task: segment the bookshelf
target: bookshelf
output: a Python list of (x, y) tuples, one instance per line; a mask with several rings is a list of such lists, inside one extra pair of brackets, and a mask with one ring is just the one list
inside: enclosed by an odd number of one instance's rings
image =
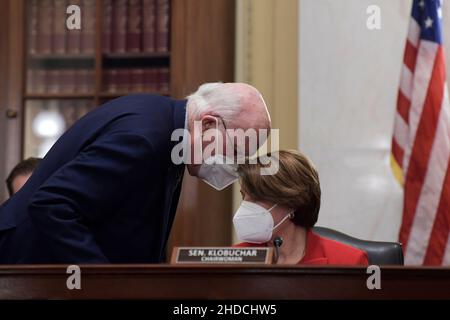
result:
[[(25, 66), (26, 72), (24, 90), (24, 157), (45, 155), (46, 150), (35, 145), (50, 146), (57, 137), (47, 137), (48, 133), (42, 132), (33, 134), (33, 129), (39, 126), (32, 117), (40, 114), (38, 109), (50, 116), (59, 117), (64, 123), (64, 127), (68, 127), (81, 116), (95, 106), (122, 95), (147, 92), (166, 95), (170, 95), (170, 53), (169, 49), (170, 37), (169, 29), (170, 21), (170, 0), (26, 0), (24, 4), (25, 8)], [(70, 15), (65, 12), (68, 5), (77, 5), (80, 9), (80, 29), (69, 30), (65, 23)]]
[[(24, 156), (44, 156), (45, 149), (36, 155), (36, 144), (51, 145), (47, 142), (54, 140), (38, 134), (33, 135), (28, 126), (33, 126), (33, 119), (26, 119), (34, 113), (26, 112), (39, 106), (44, 112), (52, 108), (64, 118), (64, 112), (79, 114), (71, 108), (80, 108), (80, 100), (90, 106), (81, 109), (87, 112), (94, 106), (102, 104), (108, 100), (132, 93), (150, 93), (170, 95), (170, 20), (171, 0), (25, 0), (26, 25), (25, 30), (25, 63), (26, 73), (24, 91), (25, 124), (24, 147)], [(70, 29), (65, 25), (72, 15), (65, 13), (68, 5), (76, 5), (80, 10), (80, 29)], [(54, 107), (55, 103), (64, 105), (64, 108)], [(77, 119), (69, 117), (74, 120), (64, 125), (69, 126)]]
[[(106, 13), (112, 9), (105, 0), (70, 0), (71, 4), (87, 2), (95, 4), (94, 15), (95, 22), (90, 37), (85, 38), (85, 45), (91, 42), (89, 52), (65, 47), (66, 52), (61, 52), (61, 43), (68, 43), (63, 40), (68, 34), (59, 35), (59, 50), (42, 53), (39, 49), (40, 41), (33, 41), (30, 29), (34, 22), (30, 17), (30, 8), (34, 0), (0, 0), (0, 40), (0, 69), (2, 73), (0, 80), (0, 142), (0, 176), (3, 182), (12, 167), (25, 157), (38, 154), (40, 143), (47, 138), (46, 144), (51, 144), (55, 137), (44, 136), (63, 131), (86, 112), (111, 99), (134, 92), (156, 93), (180, 99), (193, 92), (201, 83), (219, 81), (228, 82), (234, 80), (234, 50), (235, 0), (169, 0), (168, 30), (165, 44), (167, 49), (118, 52), (104, 49), (104, 42), (112, 36), (103, 31), (108, 22)], [(231, 190), (216, 192), (197, 179), (185, 175), (177, 215), (172, 231), (169, 252), (172, 245), (228, 245), (231, 240)], [(108, 87), (108, 72), (113, 74), (126, 68), (135, 69), (165, 69), (166, 86), (145, 86), (156, 74), (144, 76), (141, 71), (129, 76), (132, 86), (113, 82), (113, 88)], [(33, 120), (42, 110), (63, 125), (42, 137), (35, 137), (33, 131)], [(89, 70), (80, 72), (79, 76), (89, 80), (89, 84), (80, 90), (67, 81), (67, 72), (57, 72), (65, 69), (74, 70)], [(55, 71), (51, 76), (40, 74), (39, 85), (48, 87), (52, 90), (30, 90), (34, 69)], [(6, 198), (6, 191), (3, 185), (0, 189), (0, 202)], [(82, 34), (74, 35), (70, 38), (77, 43)], [(37, 0), (40, 6), (48, 0)], [(32, 45), (37, 49), (30, 52)], [(65, 77), (65, 81), (56, 81)]]

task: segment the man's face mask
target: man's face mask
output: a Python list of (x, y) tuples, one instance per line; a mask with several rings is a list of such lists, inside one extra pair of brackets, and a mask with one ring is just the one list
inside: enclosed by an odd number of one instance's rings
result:
[[(218, 141), (215, 149), (215, 154), (207, 158), (200, 166), (197, 176), (206, 183), (215, 189), (219, 191), (224, 189), (233, 183), (238, 180), (237, 165), (233, 159), (228, 159), (225, 155), (217, 153), (219, 149)], [(216, 130), (218, 130), (218, 121), (216, 117)], [(226, 139), (229, 139), (227, 133), (226, 135)], [(216, 135), (216, 142), (218, 140)]]

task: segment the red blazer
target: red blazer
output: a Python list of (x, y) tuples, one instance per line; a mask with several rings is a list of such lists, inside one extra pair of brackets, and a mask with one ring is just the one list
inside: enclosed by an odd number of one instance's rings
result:
[[(348, 245), (322, 237), (309, 230), (307, 233), (306, 250), (304, 257), (297, 264), (306, 265), (361, 265), (368, 266), (368, 260), (366, 252)], [(267, 246), (267, 243), (261, 244), (248, 243), (244, 242), (235, 245), (235, 247), (256, 247)]]

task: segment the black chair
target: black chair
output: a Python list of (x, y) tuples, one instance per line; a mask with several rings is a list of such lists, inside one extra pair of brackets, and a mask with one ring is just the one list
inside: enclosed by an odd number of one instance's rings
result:
[(370, 241), (358, 239), (335, 230), (323, 227), (314, 227), (313, 232), (325, 238), (326, 238), (340, 242), (357, 248), (365, 251), (368, 256), (369, 264), (374, 265), (404, 265), (402, 246), (399, 242), (386, 242)]

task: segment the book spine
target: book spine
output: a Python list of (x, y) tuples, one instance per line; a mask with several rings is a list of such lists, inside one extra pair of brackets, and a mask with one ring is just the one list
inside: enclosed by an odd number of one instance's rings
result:
[(29, 68), (27, 71), (27, 88), (26, 90), (28, 94), (31, 94), (36, 93), (37, 77), (37, 73), (36, 69), (32, 68)]
[(53, 14), (53, 2), (50, 0), (40, 0), (39, 18), (38, 27), (38, 33), (39, 37), (38, 44), (38, 50), (40, 54), (52, 54), (52, 34), (53, 18), (52, 20)]
[(87, 54), (94, 54), (95, 50), (95, 17), (96, 5), (95, 0), (82, 0), (83, 10), (82, 21), (81, 44), (81, 52)]
[(89, 91), (89, 70), (85, 69), (80, 69), (76, 71), (76, 92), (83, 94), (87, 94)]
[(47, 89), (47, 85), (46, 87), (47, 81), (47, 70), (43, 69), (37, 69), (36, 72), (36, 93), (46, 93)]
[(156, 11), (155, 0), (143, 0), (142, 18), (143, 24), (142, 22), (143, 27), (142, 34), (142, 46), (143, 52), (147, 53), (151, 53), (155, 52), (155, 41), (156, 19)]
[(162, 94), (168, 94), (170, 90), (170, 72), (169, 68), (158, 68), (157, 73), (157, 91)]
[(53, 25), (53, 53), (58, 54), (64, 54), (66, 51), (66, 5), (67, 5), (65, 0), (54, 0)]
[(123, 93), (127, 93), (130, 89), (130, 82), (131, 70), (127, 68), (122, 68), (117, 70), (117, 88), (118, 92)]
[(107, 69), (103, 70), (103, 80), (104, 90), (109, 93), (116, 93), (117, 91), (117, 69)]
[(127, 52), (136, 53), (141, 51), (141, 41), (142, 19), (142, 0), (129, 0), (128, 12), (127, 39)]
[(93, 69), (88, 69), (87, 72), (87, 76), (86, 80), (88, 87), (88, 93), (92, 94), (95, 90), (95, 70)]
[(125, 53), (126, 51), (127, 22), (127, 6), (128, 0), (116, 0), (115, 5), (113, 9), (113, 19), (112, 23), (113, 29), (112, 44), (113, 46), (112, 51), (115, 53)]
[(112, 19), (113, 9), (112, 0), (103, 0), (103, 20), (102, 41), (102, 53), (107, 54), (111, 53), (111, 43), (112, 31), (111, 33), (112, 27)]
[(29, 9), (28, 32), (29, 41), (28, 42), (28, 51), (30, 54), (34, 54), (38, 53), (38, 45), (39, 15), (39, 5), (38, 0), (31, 0), (29, 5)]
[(170, 11), (169, 4), (169, 0), (156, 0), (156, 52), (169, 52), (169, 17)]
[(137, 70), (136, 68), (131, 70), (130, 90), (133, 92), (143, 92), (144, 90), (144, 70), (139, 68)]
[[(81, 30), (75, 29), (71, 30), (67, 30), (67, 26), (66, 28), (67, 40), (67, 52), (71, 54), (79, 54), (81, 51)], [(82, 10), (82, 5), (81, 0), (70, 0), (70, 4), (73, 5), (78, 5)], [(82, 22), (83, 20), (83, 13), (81, 16)]]
[(60, 70), (56, 70), (48, 70), (48, 93), (50, 93), (55, 94), (60, 93), (60, 80), (61, 82)]
[(61, 72), (61, 88), (60, 86), (61, 93), (71, 93), (76, 91), (76, 73), (74, 69), (62, 69)]
[(156, 69), (150, 68), (148, 68), (144, 70), (144, 80), (143, 78), (144, 85), (144, 90), (147, 91), (152, 92), (156, 92)]

